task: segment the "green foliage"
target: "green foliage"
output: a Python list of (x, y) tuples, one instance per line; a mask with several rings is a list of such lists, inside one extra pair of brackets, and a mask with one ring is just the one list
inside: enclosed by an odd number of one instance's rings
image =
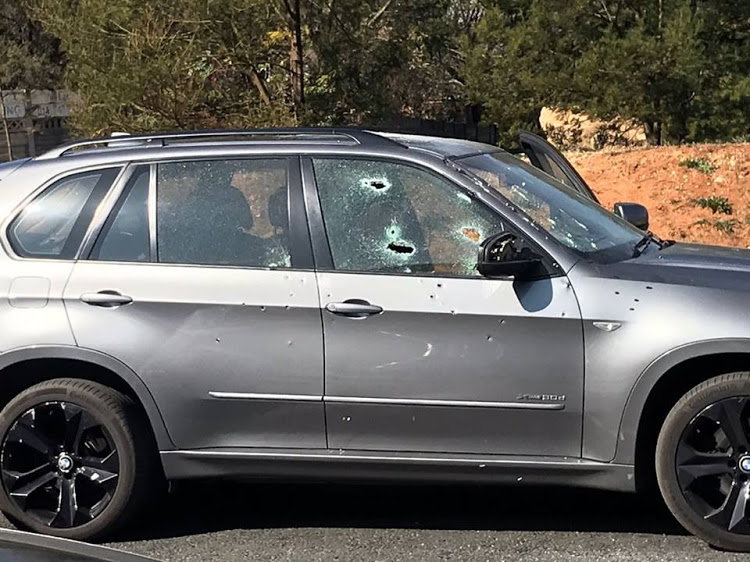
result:
[[(401, 113), (416, 117), (457, 116), (463, 108), (459, 83), (452, 76), (457, 21), (449, 13), (453, 3), (448, 0), (327, 0), (322, 2), (271, 0), (182, 0), (158, 3), (147, 0), (27, 0), (34, 15), (63, 42), (70, 60), (66, 77), (69, 86), (80, 95), (82, 103), (73, 123), (82, 134), (101, 134), (116, 130), (137, 131), (163, 129), (373, 123)], [(295, 64), (297, 43), (302, 47), (303, 80), (299, 83)]]
[(692, 157), (680, 160), (679, 165), (689, 169), (693, 169), (705, 174), (709, 175), (716, 171), (719, 168), (709, 160), (705, 158)]
[(543, 106), (570, 108), (604, 119), (618, 117), (642, 122), (652, 143), (743, 138), (750, 127), (750, 3), (744, 0), (206, 0), (21, 0), (0, 6), (0, 73), (4, 84), (40, 87), (58, 82), (67, 55), (66, 83), (82, 97), (74, 124), (83, 134), (161, 129), (275, 125), (378, 124), (396, 115), (461, 121), (469, 113), (499, 127), (504, 145), (515, 144), (519, 129), (539, 130), (538, 115)]
[(695, 200), (696, 205), (703, 208), (710, 209), (714, 214), (719, 213), (730, 215), (733, 213), (733, 208), (727, 197), (713, 195), (708, 197), (702, 197)]
[(65, 57), (61, 49), (59, 39), (45, 32), (38, 22), (32, 20), (19, 2), (0, 2), (0, 89), (53, 88), (59, 86), (65, 63)]
[(606, 119), (618, 117), (640, 121), (652, 143), (728, 139), (746, 133), (750, 125), (750, 3), (742, 0), (523, 0), (494, 0), (477, 30), (478, 44), (468, 50), (463, 70), (470, 95), (487, 106), (486, 120), (497, 122), (508, 137), (535, 120), (542, 105), (566, 107)]
[(714, 222), (714, 226), (717, 230), (726, 234), (732, 234), (735, 230), (735, 226), (740, 222), (735, 219), (719, 219)]

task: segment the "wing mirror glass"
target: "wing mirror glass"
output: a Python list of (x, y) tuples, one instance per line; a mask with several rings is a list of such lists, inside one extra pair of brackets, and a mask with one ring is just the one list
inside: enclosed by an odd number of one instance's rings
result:
[(645, 231), (649, 229), (649, 214), (647, 209), (645, 206), (635, 203), (617, 202), (614, 206), (614, 213), (638, 228)]
[(477, 270), (483, 277), (494, 278), (512, 277), (520, 280), (532, 277), (539, 276), (542, 265), (542, 260), (527, 247), (521, 244), (517, 236), (508, 232), (504, 232), (491, 236), (482, 242), (479, 250)]

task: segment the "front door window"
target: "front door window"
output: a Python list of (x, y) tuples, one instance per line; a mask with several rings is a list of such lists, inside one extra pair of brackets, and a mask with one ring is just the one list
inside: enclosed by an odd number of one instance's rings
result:
[(476, 275), (475, 266), (479, 245), (488, 236), (502, 231), (501, 221), (490, 209), (445, 179), (428, 171), (405, 164), (382, 161), (319, 158), (313, 160), (321, 205), (334, 265), (336, 270), (451, 275)]

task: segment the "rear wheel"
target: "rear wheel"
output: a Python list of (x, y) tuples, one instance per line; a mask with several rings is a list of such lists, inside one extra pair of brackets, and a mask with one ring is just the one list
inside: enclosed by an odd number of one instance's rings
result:
[(57, 379), (35, 385), (15, 397), (0, 414), (0, 474), (2, 482), (0, 493), (0, 507), (9, 520), (20, 527), (46, 534), (81, 540), (98, 539), (126, 522), (141, 504), (153, 473), (154, 455), (148, 437), (149, 431), (131, 400), (113, 389), (91, 382), (73, 379)]
[(659, 486), (668, 507), (681, 524), (691, 532), (714, 546), (727, 550), (750, 551), (750, 373), (733, 373), (713, 378), (695, 387), (678, 402), (667, 416), (658, 439), (656, 454), (656, 469)]

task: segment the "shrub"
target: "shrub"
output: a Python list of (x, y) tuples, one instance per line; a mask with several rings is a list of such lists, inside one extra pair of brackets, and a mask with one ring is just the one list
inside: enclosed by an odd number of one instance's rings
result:
[(720, 219), (715, 221), (714, 227), (721, 232), (728, 234), (734, 233), (734, 229), (738, 222), (736, 219)]
[(701, 197), (695, 200), (695, 204), (703, 208), (710, 209), (714, 214), (719, 213), (730, 215), (733, 213), (733, 208), (727, 197), (714, 195), (707, 197)]
[(691, 158), (684, 159), (679, 162), (679, 165), (691, 169), (693, 169), (705, 174), (711, 174), (716, 171), (718, 167), (706, 158), (702, 158), (690, 157)]

